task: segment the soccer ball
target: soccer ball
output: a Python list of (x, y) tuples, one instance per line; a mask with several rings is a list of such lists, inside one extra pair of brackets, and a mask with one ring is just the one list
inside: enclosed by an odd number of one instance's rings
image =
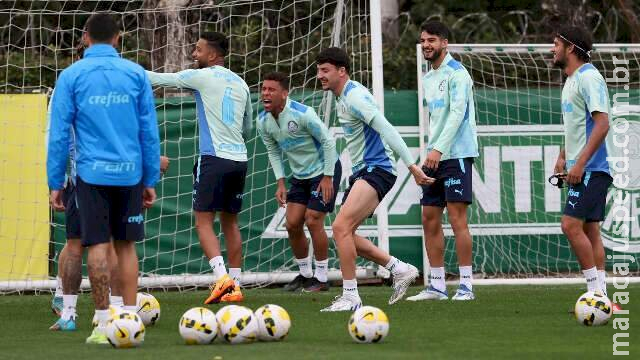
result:
[(145, 327), (141, 319), (137, 314), (132, 312), (122, 311), (108, 322), (106, 330), (106, 334), (109, 342), (114, 348), (130, 348), (139, 346), (144, 341), (145, 331)]
[(254, 317), (257, 323), (258, 329), (258, 339), (264, 341), (276, 341), (284, 339), (288, 334), (291, 324), (289, 315), (285, 309), (277, 305), (267, 304), (257, 309), (254, 314)]
[(238, 344), (252, 342), (256, 340), (258, 331), (258, 326), (252, 311), (248, 308), (242, 306), (230, 305), (220, 309), (216, 315), (218, 322), (221, 335), (226, 341), (232, 344)]
[[(121, 313), (123, 310), (119, 307), (111, 305), (109, 306), (110, 316), (112, 318)], [(98, 321), (96, 316), (95, 313), (92, 319), (92, 327), (94, 327), (94, 328), (98, 326)]]
[(607, 324), (612, 314), (612, 305), (610, 300), (602, 294), (589, 291), (580, 296), (575, 305), (574, 313), (578, 322), (586, 326), (598, 326)]
[(137, 312), (143, 322), (145, 326), (153, 325), (159, 320), (160, 314), (160, 305), (156, 298), (152, 295), (148, 293), (143, 292), (139, 292), (137, 295), (136, 304)]
[(218, 332), (218, 325), (215, 314), (209, 309), (201, 307), (195, 307), (184, 313), (179, 322), (179, 331), (186, 344), (190, 345), (203, 344), (211, 344), (215, 339)]
[(377, 343), (382, 341), (387, 335), (389, 331), (389, 321), (387, 315), (381, 310), (375, 307), (369, 306), (364, 306), (355, 311), (351, 316), (348, 323), (348, 330), (354, 341), (361, 343)]

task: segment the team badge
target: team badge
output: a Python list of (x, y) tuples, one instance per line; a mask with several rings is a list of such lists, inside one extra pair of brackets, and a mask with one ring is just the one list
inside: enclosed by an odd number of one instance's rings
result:
[(289, 121), (288, 124), (288, 130), (290, 133), (294, 133), (297, 132), (298, 128), (298, 127), (297, 123), (293, 121)]

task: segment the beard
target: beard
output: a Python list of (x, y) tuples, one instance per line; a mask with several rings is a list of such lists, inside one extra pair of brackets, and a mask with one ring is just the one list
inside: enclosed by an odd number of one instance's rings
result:
[(423, 55), (424, 59), (431, 62), (436, 59), (439, 58), (443, 50), (443, 49), (436, 50), (434, 49), (431, 57), (428, 57), (423, 50)]
[(553, 66), (556, 68), (564, 69), (566, 65), (564, 59), (553, 60)]

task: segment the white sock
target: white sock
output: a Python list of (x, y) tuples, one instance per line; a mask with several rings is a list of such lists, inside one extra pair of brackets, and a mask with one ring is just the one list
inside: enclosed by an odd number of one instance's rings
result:
[(78, 295), (62, 295), (63, 301), (63, 311), (61, 317), (64, 320), (68, 320), (71, 318), (76, 316), (76, 307)]
[(239, 287), (240, 285), (241, 268), (229, 268), (229, 276), (234, 280), (235, 284), (235, 285)]
[(444, 292), (446, 291), (445, 278), (445, 274), (444, 267), (433, 267), (429, 270), (431, 270), (430, 277), (430, 285), (434, 288), (439, 291)]
[(405, 263), (392, 256), (391, 256), (389, 261), (385, 266), (386, 269), (390, 271), (393, 275), (395, 275), (408, 271), (409, 268), (407, 263)]
[(222, 256), (217, 256), (209, 260), (209, 263), (213, 271), (214, 276), (214, 280), (216, 281), (227, 273), (227, 271)]
[(306, 278), (310, 278), (314, 275), (311, 268), (311, 264), (310, 257), (306, 257), (301, 259), (296, 258), (295, 260), (298, 265), (300, 274), (304, 276)]
[(598, 270), (598, 280), (600, 285), (600, 289), (601, 289), (604, 295), (608, 297), (607, 289), (606, 276), (606, 271), (604, 270)]
[(61, 278), (57, 276), (56, 279), (56, 284), (55, 297), (62, 297), (63, 295), (62, 280)]
[(112, 296), (111, 294), (110, 299), (110, 305), (112, 305), (116, 307), (123, 308), (124, 306), (123, 297), (121, 296)]
[(137, 306), (135, 305), (124, 305), (123, 308), (124, 311), (130, 312), (137, 313)]
[(343, 296), (345, 296), (349, 297), (353, 299), (360, 299), (357, 286), (357, 279), (352, 279), (350, 280), (343, 280)]
[(107, 323), (110, 319), (110, 311), (109, 309), (101, 310), (96, 309), (95, 311), (95, 315), (98, 322), (98, 326), (96, 327), (102, 328), (106, 328)]
[(461, 266), (459, 267), (460, 275), (460, 283), (461, 285), (465, 285), (468, 289), (472, 291), (472, 266)]
[(321, 282), (327, 282), (328, 263), (328, 259), (324, 259), (326, 260), (314, 260), (315, 266), (315, 272), (314, 277), (320, 281)]
[(600, 286), (598, 279), (598, 274), (596, 266), (582, 271), (586, 279), (587, 283), (587, 290), (590, 291), (601, 291)]

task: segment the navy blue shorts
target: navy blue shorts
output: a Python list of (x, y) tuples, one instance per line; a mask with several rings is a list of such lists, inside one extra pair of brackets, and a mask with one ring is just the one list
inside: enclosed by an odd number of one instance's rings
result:
[(247, 169), (247, 162), (234, 161), (209, 155), (201, 155), (198, 162), (194, 168), (193, 203), (193, 211), (210, 212), (221, 211), (232, 214), (238, 214), (242, 207), (242, 201), (244, 194), (244, 188)]
[(65, 206), (65, 219), (66, 239), (81, 239), (81, 228), (80, 217), (77, 206), (76, 193), (75, 186), (71, 180), (69, 180), (63, 192), (63, 202)]
[(95, 185), (86, 183), (77, 175), (76, 182), (76, 192), (77, 206), (80, 216), (82, 236), (82, 246), (88, 246), (111, 242), (111, 237), (114, 240), (139, 241), (144, 238), (144, 218), (142, 212), (142, 203), (143, 187), (142, 183), (132, 186), (117, 186)]
[(421, 186), (422, 190), (422, 197), (420, 201), (422, 206), (426, 206), (445, 207), (447, 202), (455, 202), (472, 203), (472, 170), (473, 158), (466, 158), (462, 159), (453, 159), (441, 161), (438, 166), (437, 170), (433, 174), (433, 170), (423, 167), (423, 171), (429, 176), (437, 179), (433, 184)]
[(335, 165), (333, 180), (334, 195), (330, 202), (326, 203), (323, 200), (322, 193), (315, 190), (324, 176), (323, 174), (317, 176), (309, 179), (297, 179), (293, 176), (289, 181), (291, 186), (287, 193), (287, 203), (295, 203), (304, 205), (309, 209), (315, 210), (320, 212), (329, 213), (334, 211), (336, 197), (338, 192), (342, 174), (342, 169), (340, 161), (337, 161)]
[(563, 214), (569, 216), (583, 220), (586, 222), (599, 222), (604, 220), (607, 194), (608, 189), (612, 182), (612, 177), (606, 172), (586, 172), (581, 183), (574, 186), (569, 186), (567, 199)]
[(397, 176), (379, 167), (369, 166), (358, 171), (349, 177), (349, 187), (345, 190), (342, 202), (343, 206), (348, 197), (350, 191), (356, 181), (361, 179), (365, 181), (374, 188), (377, 193), (378, 199), (380, 202), (387, 193), (391, 190), (395, 183)]

